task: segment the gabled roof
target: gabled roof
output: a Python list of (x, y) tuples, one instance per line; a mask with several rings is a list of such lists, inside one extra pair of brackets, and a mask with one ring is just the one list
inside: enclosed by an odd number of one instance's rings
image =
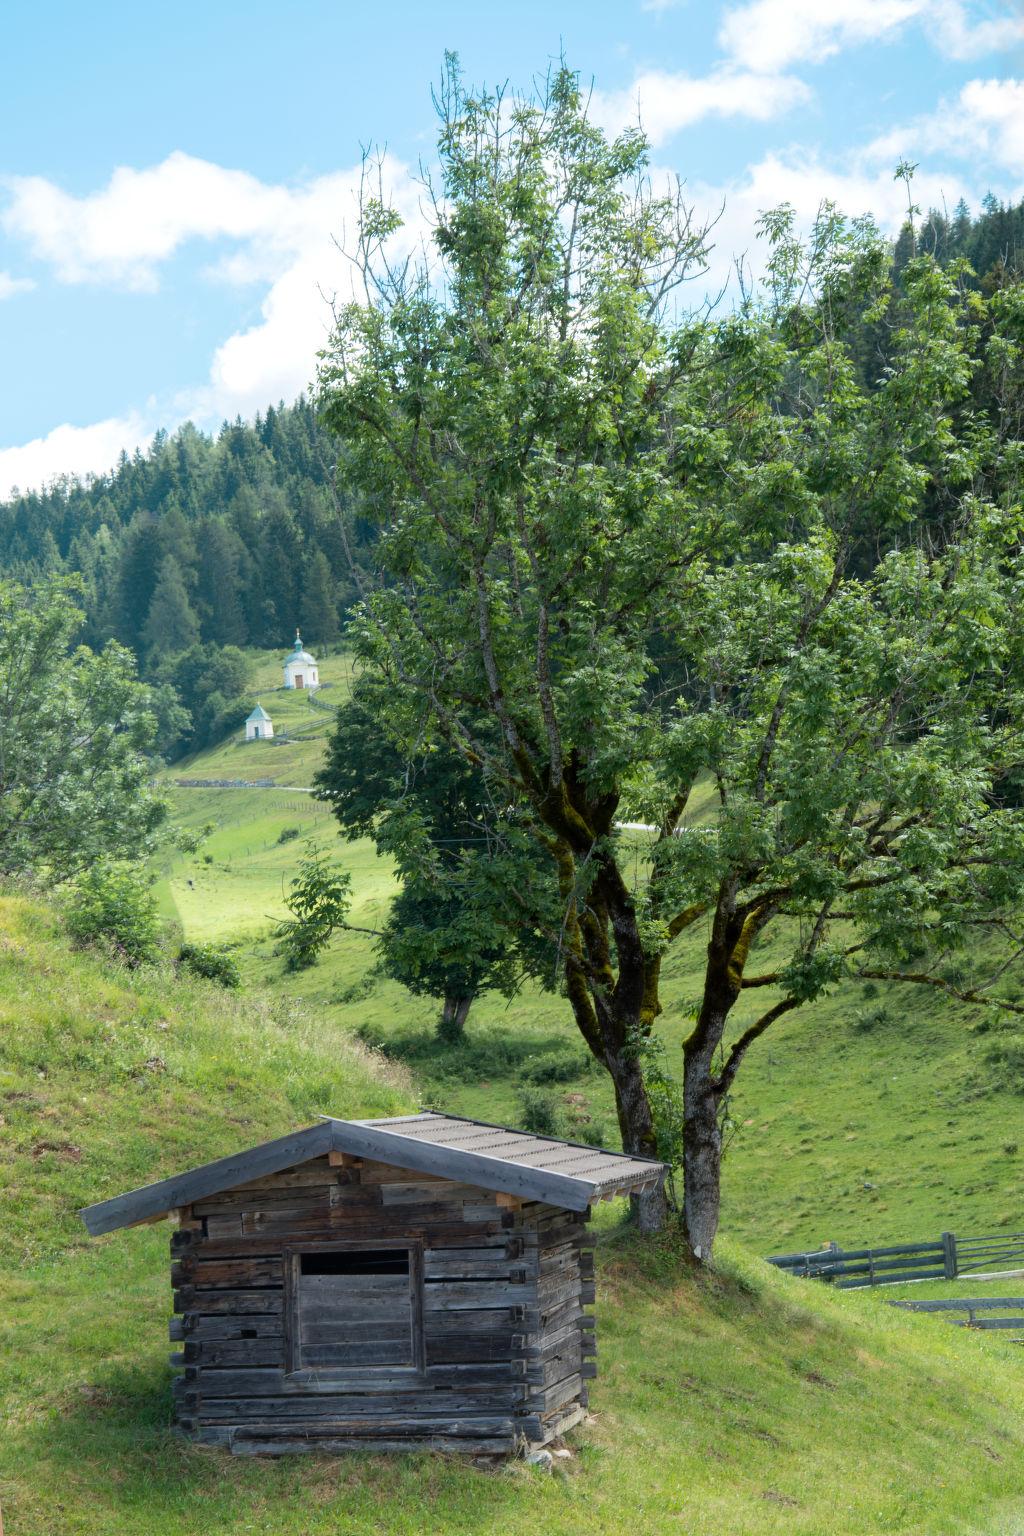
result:
[(171, 1210), (335, 1151), (343, 1152), (580, 1212), (601, 1197), (629, 1193), (660, 1182), (667, 1168), (661, 1162), (428, 1111), (414, 1115), (372, 1120), (348, 1121), (327, 1117), (306, 1129), (85, 1208), (79, 1214), (94, 1236), (163, 1215)]

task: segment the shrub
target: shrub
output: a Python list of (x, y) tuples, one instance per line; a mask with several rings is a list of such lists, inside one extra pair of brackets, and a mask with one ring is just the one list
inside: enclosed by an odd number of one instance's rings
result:
[(522, 1069), (522, 1076), (529, 1082), (537, 1084), (571, 1082), (584, 1075), (588, 1070), (588, 1061), (581, 1053), (566, 1050), (545, 1052), (527, 1060)]
[(178, 964), (198, 976), (215, 981), (228, 988), (235, 989), (240, 986), (241, 978), (237, 964), (234, 959), (215, 946), (185, 943), (181, 946), (178, 956)]
[[(338, 990), (332, 1000), (339, 1005), (348, 1005), (365, 999), (372, 995), (376, 988), (377, 980), (376, 974), (371, 971), (354, 983)], [(356, 1030), (357, 1035), (365, 1027), (361, 1025)]]
[(71, 937), (77, 945), (99, 944), (108, 946), (128, 964), (134, 967), (159, 957), (159, 926), (156, 908), (149, 881), (137, 866), (118, 863), (100, 863), (78, 876), (69, 889), (65, 907), (65, 923)]
[(519, 1095), (519, 1116), (522, 1127), (533, 1134), (558, 1137), (561, 1133), (560, 1105), (556, 1095), (549, 1090), (529, 1086), (521, 1089)]
[(295, 971), (313, 966), (337, 927), (343, 926), (350, 902), (351, 877), (347, 872), (331, 870), (318, 847), (314, 846), (299, 864), (299, 872), (290, 883), (290, 893), (284, 902), (293, 916), (277, 926), (278, 951), (284, 955), (286, 971)]
[(277, 840), (278, 845), (284, 844), (296, 839), (301, 835), (300, 827), (290, 826), (282, 829)]

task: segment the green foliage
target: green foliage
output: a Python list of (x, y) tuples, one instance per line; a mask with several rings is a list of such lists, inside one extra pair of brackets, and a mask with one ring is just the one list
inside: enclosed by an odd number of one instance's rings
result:
[(0, 581), (0, 874), (30, 871), (39, 878), (61, 880), (103, 858), (135, 857), (150, 850), (166, 809), (150, 788), (152, 765), (146, 756), (154, 742), (155, 723), (150, 690), (137, 682), (132, 655), (112, 641), (99, 655), (84, 647), (71, 648), (83, 617), (75, 602), (75, 583), (57, 580), (31, 588)]
[(351, 876), (346, 872), (333, 870), (327, 863), (321, 850), (314, 845), (300, 861), (297, 875), (292, 879), (286, 904), (293, 917), (278, 926), (279, 952), (284, 955), (287, 969), (292, 971), (305, 969), (315, 964), (337, 928), (344, 926), (350, 903)]
[[(514, 829), (534, 838), (543, 875), (516, 885), (521, 924), (554, 935), (575, 1019), (620, 1086), (620, 1111), (633, 1149), (653, 1151), (658, 1137), (640, 1049), (659, 1015), (662, 963), (693, 923), (710, 937), (697, 1015), (683, 1037), (692, 1168), (711, 1172), (686, 1200), (691, 1236), (706, 1255), (714, 1234), (721, 1112), (748, 1049), (787, 1012), (817, 1004), (846, 976), (939, 985), (969, 1000), (984, 996), (1019, 955), (978, 948), (975, 934), (1013, 935), (1024, 900), (1024, 815), (1007, 790), (1019, 770), (1023, 704), (1021, 492), (1024, 306), (1020, 284), (979, 293), (961, 267), (910, 252), (893, 289), (891, 253), (869, 219), (850, 220), (826, 203), (805, 240), (789, 207), (765, 215), (766, 283), (730, 314), (687, 316), (668, 297), (706, 262), (705, 239), (677, 197), (652, 193), (639, 132), (609, 142), (591, 121), (573, 73), (556, 70), (540, 100), (468, 91), (452, 65), (440, 96), (440, 167), (432, 269), (385, 262), (380, 210), (370, 210), (359, 249), (374, 300), (344, 309), (320, 378), (324, 416), (344, 439), (347, 488), (387, 514), (378, 546), (383, 575), (352, 624), (361, 664), (387, 696), (393, 744), (436, 739), (480, 767), (496, 804), (515, 807)], [(763, 988), (764, 1007), (720, 1053), (743, 983)], [(642, 859), (617, 827), (626, 820), (652, 829)], [(713, 816), (689, 814), (703, 785), (717, 793)], [(750, 958), (780, 944), (763, 971)]]
[(525, 1130), (538, 1135), (557, 1137), (562, 1134), (563, 1118), (558, 1097), (552, 1090), (537, 1086), (524, 1086), (519, 1092), (519, 1122)]
[(228, 989), (237, 989), (241, 984), (241, 974), (236, 960), (221, 948), (213, 945), (193, 943), (186, 943), (181, 946), (177, 959), (179, 964), (197, 976), (216, 981)]
[(471, 763), (441, 741), (395, 742), (391, 691), (361, 682), (353, 698), (339, 709), (325, 762), (314, 778), (320, 797), (329, 803), (347, 838), (371, 834), (380, 852), (395, 859), (401, 884), (375, 946), (380, 971), (417, 994), (445, 1001), (438, 1028), (449, 1044), (460, 1038), (471, 999), (489, 988), (511, 997), (525, 974), (552, 977), (555, 958), (527, 923), (515, 898), (520, 887), (544, 879), (536, 851), (526, 839), (512, 844), (507, 812), (499, 813), (486, 777)]
[(203, 645), (196, 644), (181, 652), (167, 655), (154, 663), (153, 675), (158, 685), (171, 690), (186, 714), (176, 733), (161, 744), (168, 760), (198, 750), (237, 729), (252, 707), (249, 689), (252, 667), (252, 657), (233, 645), (223, 646), (210, 643)]
[(296, 826), (290, 826), (282, 828), (277, 840), (279, 845), (292, 841), (300, 837), (301, 833), (301, 829)]
[[(160, 431), (147, 451), (122, 459), (112, 474), (93, 478), (86, 484), (67, 479), (45, 491), (30, 492), (0, 506), (0, 571), (28, 578), (75, 572), (82, 578), (87, 640), (96, 646), (112, 635), (154, 664), (199, 642), (204, 646), (285, 645), (300, 622), (310, 645), (330, 644), (337, 637), (341, 611), (355, 592), (346, 547), (360, 555), (368, 529), (344, 505), (339, 509), (351, 526), (341, 529), (333, 480), (335, 455), (306, 400), (268, 411), (250, 423), (225, 423), (217, 437), (205, 437), (189, 422), (172, 435)], [(301, 594), (296, 572), (304, 571)]]
[(150, 879), (137, 866), (98, 861), (74, 879), (64, 899), (65, 927), (75, 944), (106, 946), (131, 967), (158, 959), (160, 926)]
[(195, 829), (190, 829), (183, 827), (176, 827), (171, 834), (170, 843), (184, 853), (195, 854), (206, 840), (215, 832), (215, 823), (208, 822)]

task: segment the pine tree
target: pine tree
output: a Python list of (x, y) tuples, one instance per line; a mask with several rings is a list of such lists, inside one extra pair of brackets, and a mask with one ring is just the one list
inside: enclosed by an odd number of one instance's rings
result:
[(189, 601), (181, 569), (174, 557), (168, 554), (161, 563), (159, 577), (150, 605), (142, 637), (149, 658), (185, 651), (199, 641), (199, 626)]
[(240, 540), (218, 518), (209, 518), (200, 523), (197, 536), (198, 558), (195, 598), (204, 640), (220, 644), (245, 645), (248, 633), (239, 593)]
[(315, 549), (307, 560), (302, 582), (300, 602), (301, 627), (309, 642), (324, 646), (335, 642), (341, 637), (334, 584), (327, 559), (321, 550)]

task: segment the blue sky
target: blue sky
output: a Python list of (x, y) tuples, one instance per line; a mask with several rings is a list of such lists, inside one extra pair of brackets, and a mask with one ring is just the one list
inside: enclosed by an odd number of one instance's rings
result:
[(416, 224), (415, 164), (434, 150), (431, 94), (446, 49), (458, 50), (469, 79), (525, 85), (561, 52), (595, 89), (593, 111), (612, 130), (640, 116), (652, 139), (654, 166), (681, 174), (698, 211), (726, 209), (716, 231), (718, 268), (753, 248), (757, 212), (786, 200), (808, 219), (823, 196), (896, 228), (904, 194), (891, 175), (903, 155), (919, 162), (914, 194), (923, 205), (1024, 196), (1024, 11), (1003, 0), (551, 0), (377, 0), (296, 0), (290, 5), (223, 0), (144, 7), (100, 0), (93, 6), (56, 2), (9, 8), (4, 21), (4, 84), (0, 104), (0, 494), (68, 472), (102, 471), (157, 429), (190, 418), (206, 428), (295, 394), (309, 382), (330, 318), (325, 296), (345, 289), (343, 264), (331, 239), (351, 227), (353, 190), (362, 144), (386, 145), (389, 185)]

